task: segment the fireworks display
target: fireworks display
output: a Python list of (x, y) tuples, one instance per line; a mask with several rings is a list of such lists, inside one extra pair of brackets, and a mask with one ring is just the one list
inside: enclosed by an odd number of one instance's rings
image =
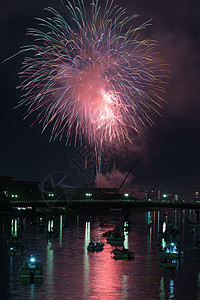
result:
[(48, 127), (52, 128), (50, 140), (65, 138), (67, 144), (93, 144), (98, 153), (104, 142), (109, 143), (131, 141), (132, 134), (136, 132), (139, 134), (141, 126), (147, 126), (152, 124), (151, 116), (153, 112), (159, 113), (162, 99), (160, 94), (164, 91), (164, 72), (162, 62), (155, 51), (156, 42), (149, 40), (140, 40), (139, 32), (148, 26), (148, 22), (134, 28), (132, 23), (138, 15), (128, 16), (125, 9), (116, 5), (112, 0), (102, 1), (102, 7), (97, 0), (93, 0), (87, 11), (83, 0), (74, 1), (66, 3), (67, 14), (65, 18), (52, 8), (46, 8), (49, 17), (42, 19), (38, 19), (41, 30), (35, 29), (28, 29), (28, 34), (34, 38), (34, 44), (22, 48), (19, 52), (29, 54), (24, 60), (20, 75), (22, 96), (19, 105), (25, 105), (28, 109), (26, 117), (33, 114), (36, 118), (33, 124), (37, 122), (42, 123), (43, 131)]

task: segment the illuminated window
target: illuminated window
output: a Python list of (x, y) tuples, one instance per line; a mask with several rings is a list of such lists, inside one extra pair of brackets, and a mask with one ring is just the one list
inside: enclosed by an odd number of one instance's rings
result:
[(86, 197), (91, 197), (92, 195), (92, 193), (86, 193)]

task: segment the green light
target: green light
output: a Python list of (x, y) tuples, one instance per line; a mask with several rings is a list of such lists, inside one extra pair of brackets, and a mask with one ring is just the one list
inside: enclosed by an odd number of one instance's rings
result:
[(127, 193), (125, 193), (124, 196), (127, 197), (130, 195)]
[(92, 193), (86, 193), (86, 197), (91, 197), (92, 195)]
[(13, 198), (17, 198), (19, 196), (16, 194), (12, 194), (11, 197)]
[(168, 196), (165, 194), (163, 194), (163, 197), (166, 198)]

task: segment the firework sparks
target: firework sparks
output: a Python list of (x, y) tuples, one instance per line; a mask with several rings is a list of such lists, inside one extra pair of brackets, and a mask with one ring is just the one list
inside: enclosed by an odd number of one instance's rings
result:
[(161, 69), (162, 64), (154, 51), (156, 43), (149, 40), (140, 40), (138, 32), (148, 26), (149, 21), (133, 29), (131, 22), (138, 15), (127, 16), (125, 9), (114, 5), (113, 0), (104, 2), (102, 8), (96, 0), (92, 1), (90, 11), (86, 12), (83, 0), (74, 0), (71, 5), (68, 1), (66, 7), (71, 14), (71, 18), (68, 22), (54, 8), (47, 8), (48, 13), (52, 16), (45, 19), (38, 19), (43, 30), (33, 29), (28, 29), (28, 34), (34, 38), (34, 44), (21, 49), (18, 53), (31, 52), (31, 56), (25, 57), (20, 75), (22, 82), (19, 87), (22, 91), (23, 95), (19, 105), (25, 104), (28, 109), (26, 117), (36, 113), (36, 122), (42, 123), (43, 131), (50, 126), (52, 131), (50, 140), (66, 137), (66, 144), (77, 143), (94, 143), (96, 149), (100, 149), (103, 143), (123, 142), (127, 140), (131, 141), (131, 136), (133, 132), (139, 133), (141, 125), (145, 126), (152, 125), (151, 116), (152, 112), (159, 112), (160, 104), (162, 99), (160, 95), (164, 90), (163, 85), (164, 73)]

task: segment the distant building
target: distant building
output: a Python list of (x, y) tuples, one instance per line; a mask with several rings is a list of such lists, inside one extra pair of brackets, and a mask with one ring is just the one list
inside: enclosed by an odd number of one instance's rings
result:
[(199, 191), (198, 187), (195, 191), (194, 198), (195, 201), (199, 201)]
[(148, 200), (155, 201), (161, 201), (161, 190), (157, 189), (155, 190), (150, 190), (148, 193)]
[(12, 201), (16, 200), (23, 201), (28, 201), (37, 200), (41, 198), (41, 193), (39, 189), (39, 182), (33, 181), (25, 181), (17, 180), (13, 177), (7, 176), (0, 176), (0, 190), (8, 199)]

